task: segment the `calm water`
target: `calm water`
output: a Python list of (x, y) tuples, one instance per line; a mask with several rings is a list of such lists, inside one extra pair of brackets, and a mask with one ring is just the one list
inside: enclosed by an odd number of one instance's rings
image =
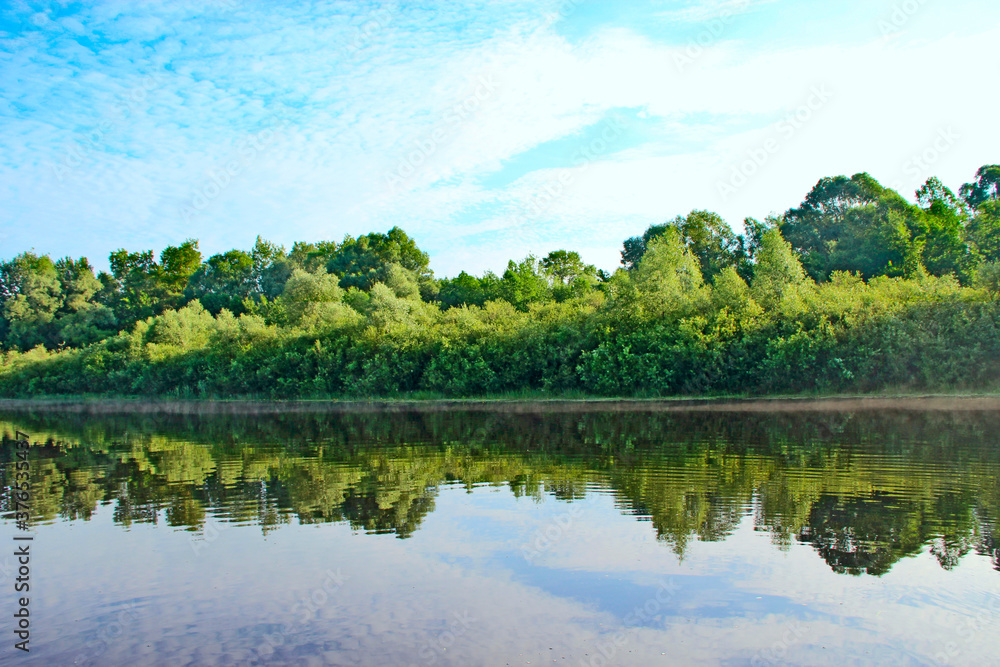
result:
[(675, 408), (645, 404), (514, 406), (427, 410), (306, 408), (285, 414), (264, 408), (238, 413), (159, 414), (130, 408), (117, 412), (0, 412), (0, 432), (31, 435), (31, 652), (14, 651), (14, 537), (19, 535), (9, 498), (17, 449), (9, 438), (2, 445), (4, 495), (0, 528), (1, 663), (48, 665), (535, 665), (1000, 664), (1000, 402), (917, 401)]

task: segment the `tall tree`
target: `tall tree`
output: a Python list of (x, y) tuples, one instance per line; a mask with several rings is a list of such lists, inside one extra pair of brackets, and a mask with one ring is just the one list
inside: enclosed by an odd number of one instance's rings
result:
[(212, 256), (206, 261), (190, 279), (185, 294), (188, 299), (198, 299), (206, 310), (215, 316), (225, 308), (234, 314), (242, 314), (245, 310), (245, 301), (255, 295), (257, 287), (254, 273), (255, 263), (252, 254), (241, 250), (232, 250)]
[(922, 263), (930, 274), (937, 275), (954, 274), (965, 282), (973, 280), (974, 263), (965, 232), (966, 213), (964, 203), (936, 177), (931, 177), (916, 193), (918, 204), (923, 211), (912, 239), (921, 247)]
[(178, 246), (169, 246), (161, 252), (159, 270), (159, 288), (162, 292), (158, 297), (158, 311), (168, 307), (176, 309), (184, 305), (184, 292), (191, 277), (196, 273), (202, 262), (202, 256), (198, 246), (199, 242), (194, 239), (189, 239)]
[(995, 262), (1000, 261), (1000, 200), (989, 201), (979, 205), (966, 227), (966, 235), (977, 253), (984, 262)]
[(340, 286), (345, 289), (352, 287), (366, 291), (384, 278), (388, 264), (398, 264), (416, 275), (422, 297), (428, 301), (436, 296), (438, 286), (429, 267), (429, 258), (401, 228), (394, 227), (386, 234), (371, 233), (356, 239), (349, 236), (345, 238), (327, 264), (327, 270), (340, 278)]
[(816, 280), (826, 280), (833, 271), (859, 272), (866, 278), (878, 275), (902, 275), (914, 233), (919, 227), (920, 210), (910, 204), (893, 190), (884, 188), (873, 178), (864, 172), (849, 178), (842, 176), (821, 179), (798, 208), (791, 209), (784, 214), (780, 228), (781, 234), (799, 255), (806, 271)]
[(960, 190), (961, 196), (970, 208), (977, 209), (987, 202), (1000, 199), (1000, 165), (986, 165), (978, 169), (975, 182), (964, 184)]
[(625, 241), (622, 253), (622, 264), (629, 269), (635, 268), (641, 260), (652, 241), (672, 229), (677, 231), (681, 241), (699, 261), (702, 274), (706, 280), (712, 281), (724, 268), (738, 265), (742, 252), (742, 243), (727, 223), (718, 214), (708, 211), (696, 210), (685, 216), (678, 216), (666, 224), (650, 226), (641, 237), (634, 237)]
[(530, 303), (538, 303), (549, 300), (551, 296), (551, 289), (548, 281), (537, 258), (530, 255), (520, 262), (509, 261), (508, 266), (499, 282), (499, 293), (502, 298), (520, 310), (527, 310)]
[(596, 267), (585, 263), (577, 251), (555, 250), (541, 260), (540, 264), (543, 274), (549, 277), (552, 282), (552, 292), (555, 300), (561, 302), (571, 298), (584, 295), (592, 289), (598, 282), (597, 271)]
[(761, 246), (758, 252), (751, 292), (753, 299), (765, 308), (776, 308), (786, 296), (798, 290), (806, 281), (806, 274), (790, 243), (785, 240), (778, 229), (774, 228), (764, 233), (761, 239)]
[(111, 273), (102, 273), (99, 277), (102, 283), (102, 287), (99, 300), (111, 309), (122, 328), (127, 328), (137, 321), (145, 319), (157, 313), (155, 307), (160, 286), (160, 268), (156, 262), (152, 250), (133, 252), (120, 249), (111, 253), (109, 257)]
[(487, 299), (487, 294), (480, 279), (463, 271), (455, 278), (441, 280), (438, 300), (444, 308), (448, 308), (466, 305), (482, 306)]

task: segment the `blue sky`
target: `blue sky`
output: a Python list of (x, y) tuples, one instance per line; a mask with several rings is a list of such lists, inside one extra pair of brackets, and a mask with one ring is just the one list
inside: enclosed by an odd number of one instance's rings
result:
[(205, 255), (252, 245), (257, 235), (290, 247), (295, 240), (334, 240), (400, 225), (429, 252), (437, 275), (502, 269), (506, 260), (568, 247), (604, 269), (616, 267), (622, 240), (655, 223), (698, 208), (719, 211), (738, 232), (745, 216), (762, 217), (797, 205), (820, 177), (866, 171), (907, 196), (934, 174), (955, 190), (983, 164), (1000, 162), (995, 73), (1000, 62), (1000, 5), (993, 0), (715, 0), (707, 3), (660, 0), (522, 0), (407, 2), (208, 0), (59, 2), (9, 0), (0, 5), (0, 258), (31, 249), (56, 256), (85, 256), (102, 269), (112, 249), (156, 249), (197, 237)]

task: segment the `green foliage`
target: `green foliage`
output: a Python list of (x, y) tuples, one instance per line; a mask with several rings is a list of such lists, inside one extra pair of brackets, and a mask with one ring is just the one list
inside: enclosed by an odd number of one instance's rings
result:
[(551, 298), (551, 286), (538, 259), (534, 255), (530, 255), (520, 262), (509, 261), (507, 269), (499, 281), (488, 281), (486, 290), (488, 298), (501, 298), (522, 311), (528, 310), (529, 304), (542, 302)]
[(327, 270), (340, 278), (340, 286), (346, 289), (352, 287), (365, 291), (370, 290), (375, 283), (385, 281), (385, 271), (390, 264), (395, 264), (412, 272), (416, 278), (422, 297), (427, 300), (433, 299), (437, 291), (437, 284), (429, 267), (429, 258), (403, 230), (395, 226), (386, 234), (371, 233), (356, 239), (349, 236), (345, 238), (327, 264)]
[(707, 297), (699, 262), (690, 249), (685, 245), (679, 232), (674, 229), (669, 229), (650, 242), (642, 259), (631, 275), (636, 290), (634, 299), (627, 305), (642, 317), (653, 319), (674, 319), (692, 315), (701, 309)]
[(978, 170), (975, 182), (964, 184), (959, 192), (969, 208), (978, 209), (988, 202), (1000, 200), (1000, 165), (985, 165)]
[(891, 387), (995, 389), (1000, 385), (1000, 202), (993, 199), (988, 168), (976, 183), (987, 196), (973, 208), (936, 179), (928, 179), (912, 205), (865, 174), (821, 180), (799, 208), (761, 222), (747, 218), (744, 236), (735, 236), (715, 214), (697, 210), (625, 243), (622, 267), (609, 277), (568, 249), (509, 262), (504, 272), (434, 281), (426, 255), (399, 228), (337, 243), (295, 243), (291, 252), (258, 238), (252, 249), (221, 252), (202, 262), (195, 239), (163, 250), (157, 263), (152, 251), (110, 253), (111, 272), (96, 277), (88, 261), (23, 254), (0, 264), (0, 395), (76, 393), (195, 396), (386, 396), (418, 391), (460, 396), (522, 391), (647, 396), (804, 391), (872, 391)]
[(793, 251), (791, 245), (783, 238), (779, 229), (773, 228), (764, 233), (761, 239), (761, 246), (758, 252), (751, 292), (754, 300), (766, 309), (778, 308), (787, 300), (793, 299), (801, 294), (802, 290), (807, 284), (807, 279), (801, 263)]
[(989, 201), (980, 205), (968, 224), (966, 232), (975, 252), (983, 261), (990, 262), (1000, 261), (1000, 201)]
[(487, 292), (482, 280), (463, 271), (457, 277), (450, 279), (444, 279), (440, 281), (440, 288), (438, 299), (443, 308), (450, 308), (471, 305), (481, 306), (487, 301)]
[(986, 291), (993, 299), (1000, 297), (1000, 261), (993, 261), (981, 264), (976, 275), (976, 286)]
[(715, 276), (728, 267), (739, 267), (745, 270), (748, 259), (745, 239), (736, 236), (732, 230), (718, 214), (709, 211), (695, 210), (685, 217), (679, 216), (666, 224), (650, 226), (641, 237), (634, 237), (625, 241), (622, 253), (622, 265), (629, 269), (637, 267), (653, 241), (670, 231), (675, 232), (684, 244), (698, 260), (703, 279), (714, 282)]

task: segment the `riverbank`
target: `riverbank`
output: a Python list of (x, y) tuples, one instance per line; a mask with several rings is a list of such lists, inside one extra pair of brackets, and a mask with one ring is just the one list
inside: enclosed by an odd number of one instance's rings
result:
[(767, 397), (659, 398), (644, 399), (593, 397), (580, 398), (507, 396), (460, 399), (441, 398), (353, 399), (264, 400), (244, 398), (224, 399), (161, 399), (87, 396), (16, 399), (0, 399), (0, 411), (31, 411), (100, 414), (130, 413), (195, 414), (268, 414), (334, 412), (400, 412), (495, 411), (533, 413), (542, 412), (643, 412), (705, 411), (720, 412), (823, 412), (904, 410), (911, 411), (1000, 410), (1000, 394), (939, 393), (931, 394), (887, 394), (865, 395), (779, 395)]

